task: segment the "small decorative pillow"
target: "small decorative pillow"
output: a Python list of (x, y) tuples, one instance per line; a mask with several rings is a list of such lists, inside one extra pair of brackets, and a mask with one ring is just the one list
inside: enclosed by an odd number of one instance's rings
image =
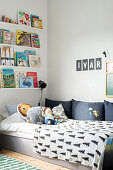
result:
[(61, 123), (67, 120), (67, 117), (64, 111), (64, 109), (62, 105), (63, 104), (59, 104), (59, 105), (55, 107), (52, 109), (53, 113), (53, 114), (55, 117), (56, 124), (57, 123)]
[(78, 120), (90, 120), (101, 121), (105, 120), (105, 116), (104, 103), (102, 102), (87, 102), (72, 100), (72, 113), (73, 119)]
[(104, 99), (105, 111), (105, 121), (113, 121), (113, 103), (112, 103), (108, 101), (105, 101)]
[(10, 115), (11, 115), (17, 112), (17, 105), (5, 105), (7, 110), (9, 114)]

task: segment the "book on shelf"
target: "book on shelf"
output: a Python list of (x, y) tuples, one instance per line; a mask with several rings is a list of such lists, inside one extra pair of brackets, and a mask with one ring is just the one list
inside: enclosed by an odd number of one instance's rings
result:
[(16, 52), (14, 50), (14, 66), (17, 66), (17, 61)]
[(21, 88), (34, 88), (33, 83), (33, 77), (19, 77), (20, 87)]
[(33, 77), (33, 80), (34, 88), (38, 88), (38, 81), (37, 76), (37, 72), (27, 72), (27, 77)]
[(44, 28), (42, 26), (42, 20), (41, 19), (33, 18), (33, 27), (40, 29)]
[(26, 12), (22, 11), (18, 11), (18, 24), (24, 25), (31, 26), (31, 21), (30, 14)]
[(0, 88), (4, 88), (3, 75), (2, 69), (0, 69)]
[(26, 68), (26, 57), (25, 53), (21, 52), (16, 52), (17, 66), (25, 66)]
[(15, 88), (15, 83), (14, 74), (14, 70), (12, 69), (2, 69), (3, 77), (4, 88)]
[(31, 46), (35, 48), (40, 48), (40, 46), (39, 35), (37, 34), (31, 34)]
[(4, 31), (6, 31), (11, 32), (9, 30), (1, 29), (0, 30), (0, 43), (3, 43), (4, 35)]
[(24, 50), (25, 54), (32, 55), (36, 55), (36, 51), (34, 50)]
[(14, 46), (15, 43), (14, 32), (8, 31), (4, 31), (3, 34), (3, 43), (6, 44), (13, 44)]
[(34, 27), (34, 23), (33, 19), (39, 19), (39, 16), (34, 15), (30, 15), (31, 19), (31, 26)]
[(39, 55), (29, 55), (29, 63), (30, 67), (35, 67), (40, 68), (40, 59)]
[(31, 45), (31, 34), (27, 32), (21, 31), (16, 31), (16, 41), (17, 45), (22, 46), (26, 46), (30, 47)]
[(12, 66), (14, 66), (14, 48), (12, 47), (7, 47), (9, 46), (5, 47), (1, 47), (0, 49), (1, 59), (0, 57), (1, 61), (1, 65)]
[(15, 71), (15, 82), (16, 88), (19, 88), (20, 84), (19, 81), (19, 77), (26, 77), (26, 72), (24, 71)]
[(32, 50), (24, 50), (24, 52), (26, 55), (26, 64), (27, 62), (26, 66), (29, 67), (29, 55), (36, 55), (36, 51)]

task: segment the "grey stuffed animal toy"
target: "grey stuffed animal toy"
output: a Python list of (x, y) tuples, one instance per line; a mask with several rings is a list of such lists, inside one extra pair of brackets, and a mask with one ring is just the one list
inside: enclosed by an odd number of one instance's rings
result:
[(27, 119), (26, 117), (27, 121), (28, 121), (35, 124), (40, 124), (44, 123), (44, 116), (43, 118), (42, 113), (43, 107), (31, 107), (33, 108), (29, 108), (27, 112)]

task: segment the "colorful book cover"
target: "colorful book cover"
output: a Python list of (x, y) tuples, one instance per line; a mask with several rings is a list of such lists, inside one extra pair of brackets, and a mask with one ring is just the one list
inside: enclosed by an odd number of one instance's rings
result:
[(40, 48), (40, 46), (39, 35), (37, 34), (31, 34), (31, 46), (36, 48)]
[(3, 65), (10, 66), (14, 66), (14, 48), (12, 47), (1, 47), (1, 64)]
[(21, 52), (16, 52), (17, 64), (17, 66), (25, 66), (26, 68), (26, 57), (25, 53)]
[(12, 42), (15, 42), (14, 33), (15, 32), (5, 31), (4, 30), (3, 39), (3, 43), (8, 44), (12, 44)]
[(5, 58), (6, 54), (6, 47), (1, 47), (1, 58)]
[(16, 41), (17, 45), (22, 46), (29, 46), (30, 48), (31, 44), (31, 34), (27, 32), (20, 31), (16, 31)]
[(38, 88), (38, 83), (37, 76), (37, 72), (27, 72), (27, 77), (33, 77), (33, 80), (34, 88)]
[(26, 72), (24, 71), (25, 72), (20, 71), (16, 71), (15, 74), (15, 80), (16, 88), (19, 88), (19, 83), (20, 85), (19, 81), (19, 77), (26, 77)]
[(23, 34), (25, 33), (21, 34), (21, 46), (26, 46), (31, 47), (31, 35), (29, 34)]
[(30, 14), (23, 11), (19, 11), (18, 14), (18, 24), (27, 25), (27, 26), (31, 26), (31, 23)]
[(39, 19), (39, 16), (33, 15), (29, 16), (31, 17), (31, 26), (34, 27), (34, 24), (33, 19), (36, 18), (34, 19)]
[(15, 83), (14, 74), (14, 70), (12, 69), (2, 69), (3, 77), (4, 88), (15, 88)]
[(29, 55), (29, 63), (30, 67), (35, 67), (40, 68), (40, 57), (37, 55)]
[(16, 52), (14, 52), (14, 66), (17, 66), (17, 63)]
[(20, 88), (34, 88), (33, 83), (33, 77), (19, 77), (20, 84)]
[(41, 19), (33, 18), (33, 27), (40, 29), (42, 29), (42, 20)]
[(24, 50), (25, 54), (34, 55), (36, 55), (36, 51), (32, 50)]
[(30, 50), (24, 50), (24, 52), (26, 55), (26, 62), (27, 62), (26, 66), (29, 67), (29, 55), (36, 55), (36, 51)]
[(0, 87), (3, 88), (4, 88), (3, 75), (2, 69), (0, 69)]
[(0, 29), (0, 43), (5, 43), (3, 41), (4, 35), (4, 31), (6, 31), (11, 32), (8, 30)]

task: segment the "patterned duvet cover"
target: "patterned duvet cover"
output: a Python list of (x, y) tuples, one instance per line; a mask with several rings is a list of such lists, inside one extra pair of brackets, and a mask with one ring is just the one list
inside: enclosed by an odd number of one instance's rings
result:
[(47, 156), (50, 158), (55, 158), (67, 161), (74, 163), (80, 163), (84, 165), (92, 167), (92, 170), (96, 170), (100, 169), (107, 140), (109, 136), (113, 136), (113, 122), (99, 121), (84, 121), (68, 120), (68, 121), (59, 125), (41, 125), (35, 130), (34, 139), (34, 145), (35, 151), (43, 156)]

